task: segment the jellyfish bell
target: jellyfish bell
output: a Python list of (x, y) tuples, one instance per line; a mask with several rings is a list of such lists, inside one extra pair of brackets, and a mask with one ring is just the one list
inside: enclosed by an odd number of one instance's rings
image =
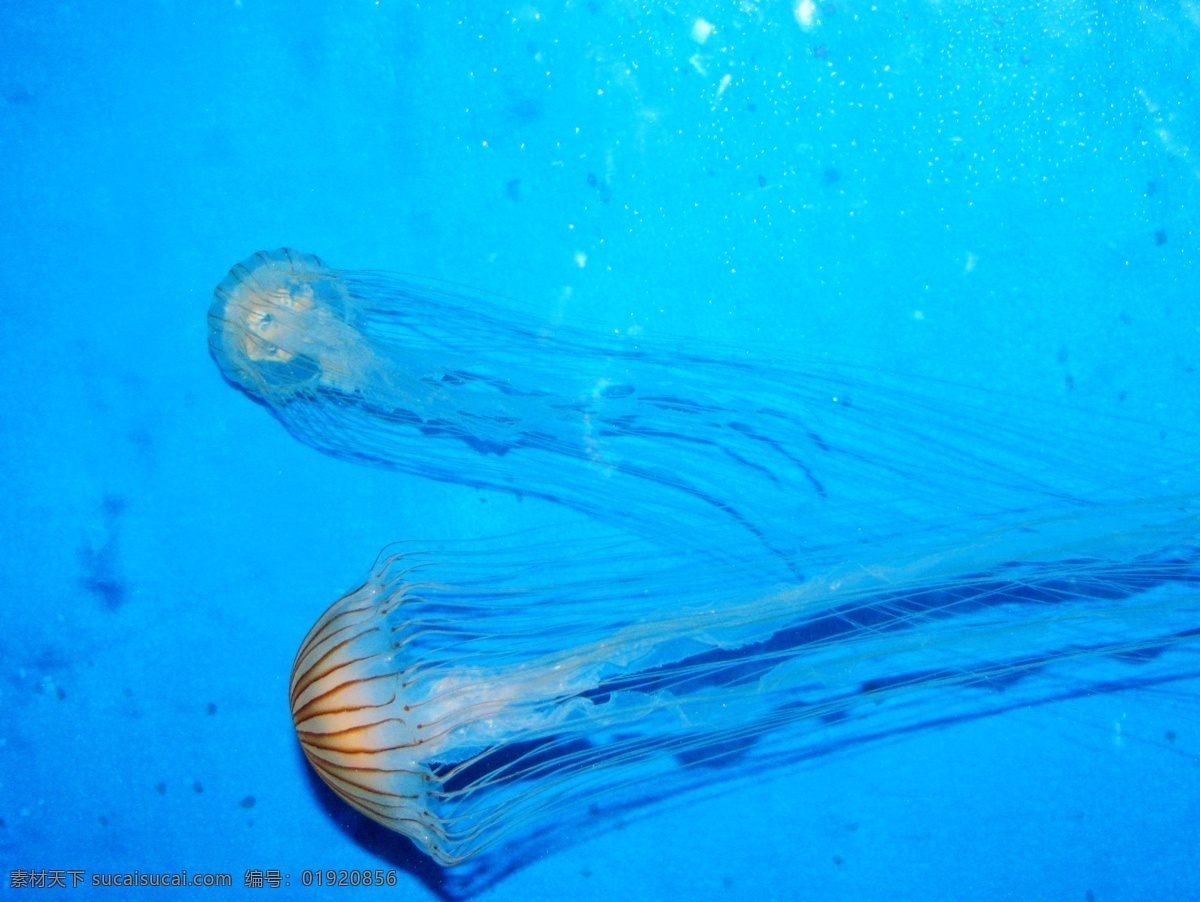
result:
[(442, 865), (454, 865), (465, 859), (460, 840), (436, 814), (439, 807), (428, 797), (443, 785), (430, 762), (446, 761), (495, 746), (518, 732), (551, 726), (521, 713), (538, 691), (532, 680), (545, 692), (546, 668), (525, 668), (526, 676), (468, 667), (436, 668), (412, 655), (404, 599), (421, 588), (390, 572), (398, 558), (392, 557), (364, 585), (329, 608), (309, 632), (297, 654), (292, 670), (290, 698), (297, 738), (308, 761), (331, 789), (362, 814), (413, 840)]
[(323, 780), (343, 799), (365, 815), (432, 848), (436, 848), (435, 825), (425, 813), (430, 776), (412, 753), (424, 742), (423, 728), (403, 699), (406, 672), (393, 666), (395, 653), (384, 618), (388, 608), (374, 604), (375, 590), (365, 587), (331, 608), (314, 626), (298, 652), (293, 669), (290, 694), (295, 729), (305, 756)]
[(225, 378), (257, 399), (281, 403), (319, 384), (342, 388), (353, 383), (354, 374), (370, 364), (371, 355), (352, 325), (352, 312), (344, 286), (336, 273), (315, 256), (284, 249), (258, 252), (232, 268), (215, 290), (209, 313), (209, 349)]

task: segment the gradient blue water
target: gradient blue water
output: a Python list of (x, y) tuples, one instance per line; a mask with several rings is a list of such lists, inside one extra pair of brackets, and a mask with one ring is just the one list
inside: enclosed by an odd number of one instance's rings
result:
[[(318, 613), (357, 579), (385, 542), (422, 535), (479, 537), (572, 518), (536, 503), (352, 467), (306, 450), (222, 383), (206, 352), (204, 315), (212, 288), (231, 264), (262, 247), (297, 246), (341, 266), (413, 271), (629, 329), (753, 343), (990, 386), (1068, 405), (1089, 404), (1149, 421), (1198, 420), (1198, 245), (1200, 28), (1194, 4), (905, 4), (827, 3), (808, 32), (786, 4), (576, 3), (479, 11), (401, 4), (241, 3), (201, 5), (6, 4), (0, 12), (0, 327), (6, 362), (0, 569), (0, 860), (10, 869), (225, 870), (280, 868), (297, 880), (301, 868), (403, 867), (408, 853), (318, 795), (295, 748), (285, 694), (294, 647)], [(495, 887), (490, 897), (964, 898), (1185, 898), (1200, 886), (1200, 741), (1195, 686), (1167, 694), (1099, 698), (898, 741), (619, 829), (521, 871)], [(428, 883), (402, 870), (397, 892), (428, 899)], [(700, 17), (716, 27), (703, 45), (692, 34)]]

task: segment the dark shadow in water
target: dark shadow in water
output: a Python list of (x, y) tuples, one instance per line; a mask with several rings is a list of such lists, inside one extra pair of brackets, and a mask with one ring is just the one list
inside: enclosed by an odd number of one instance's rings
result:
[(126, 499), (117, 495), (109, 495), (103, 499), (101, 510), (104, 527), (103, 538), (98, 545), (86, 540), (77, 548), (76, 557), (82, 571), (78, 584), (99, 600), (106, 610), (114, 611), (124, 604), (128, 595), (128, 584), (120, 574), (119, 559), (119, 543), (123, 516), (127, 507)]

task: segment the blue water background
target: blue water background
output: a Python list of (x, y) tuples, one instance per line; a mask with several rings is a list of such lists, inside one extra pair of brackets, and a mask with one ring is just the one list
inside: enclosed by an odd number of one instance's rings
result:
[[(402, 868), (392, 898), (434, 898), (428, 884), (402, 867), (416, 857), (316, 791), (295, 745), (285, 693), (293, 653), (315, 616), (362, 575), (385, 542), (428, 536), (481, 537), (573, 518), (537, 503), (355, 467), (308, 450), (221, 380), (207, 353), (205, 310), (228, 267), (259, 248), (298, 247), (342, 268), (382, 268), (444, 279), (624, 332), (679, 335), (991, 386), (1053, 403), (1096, 407), (1148, 422), (1198, 422), (1200, 115), (1200, 7), (1195, 3), (827, 3), (805, 29), (791, 4), (580, 2), (511, 5), (237, 2), (5, 3), (0, 12), (0, 326), (6, 373), (0, 437), (0, 859), (6, 869), (156, 870), (283, 870), (297, 896), (302, 868)], [(1200, 894), (1200, 731), (1194, 685), (1167, 693), (1090, 699), (898, 740), (613, 829), (511, 875), (486, 898), (1152, 899)]]

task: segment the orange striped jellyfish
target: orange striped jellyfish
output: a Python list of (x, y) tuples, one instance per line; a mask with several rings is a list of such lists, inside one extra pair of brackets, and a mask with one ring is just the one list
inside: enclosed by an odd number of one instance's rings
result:
[(410, 839), (437, 863), (457, 868), (468, 885), (656, 805), (710, 792), (836, 751), (916, 731), (1101, 692), (1159, 687), (1200, 676), (1200, 497), (1033, 518), (977, 537), (975, 543), (889, 559), (885, 550), (849, 549), (846, 563), (792, 584), (763, 585), (752, 566), (743, 572), (620, 538), (585, 548), (497, 546), (469, 553), (450, 547), (400, 550), (384, 555), (365, 583), (332, 605), (311, 629), (295, 657), (289, 699), (303, 753), (323, 780), (353, 808)]

